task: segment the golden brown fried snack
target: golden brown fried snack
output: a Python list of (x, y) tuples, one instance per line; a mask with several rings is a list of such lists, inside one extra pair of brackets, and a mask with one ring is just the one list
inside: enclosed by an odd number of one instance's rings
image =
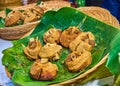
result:
[(37, 6), (34, 6), (34, 7), (24, 11), (22, 14), (23, 15), (22, 20), (24, 20), (24, 24), (31, 22), (32, 22), (36, 21), (40, 19), (44, 13), (44, 11), (41, 7)]
[(53, 63), (49, 62), (42, 64), (40, 60), (41, 59), (39, 59), (35, 61), (32, 66), (30, 70), (30, 73), (31, 77), (35, 79), (36, 80), (53, 80), (55, 77), (57, 73), (58, 69), (57, 65), (55, 64), (51, 64)]
[(5, 26), (11, 26), (17, 24), (17, 23), (22, 17), (22, 13), (21, 12), (16, 10), (17, 11), (13, 11), (9, 13), (5, 19)]
[(53, 43), (51, 44), (55, 43), (59, 43), (60, 36), (61, 34), (61, 30), (53, 28), (52, 28), (45, 33), (44, 34), (43, 38), (46, 44), (47, 43)]
[(24, 18), (23, 16), (24, 24), (38, 20), (37, 19), (36, 13), (35, 15), (31, 10), (27, 10), (24, 12), (23, 13)]
[(69, 47), (71, 51), (82, 51), (80, 50), (84, 49), (88, 51), (91, 51), (92, 49), (95, 45), (95, 39), (94, 35), (90, 32), (82, 32), (70, 43)]
[(62, 48), (60, 45), (47, 43), (46, 45), (42, 47), (39, 53), (39, 55), (41, 59), (41, 63), (45, 63), (48, 62), (49, 59), (56, 60), (60, 59), (59, 58), (59, 55)]
[(31, 60), (38, 59), (38, 55), (42, 46), (39, 40), (37, 39), (39, 38), (33, 39), (35, 38), (31, 38), (29, 43), (27, 47), (25, 49), (24, 47), (24, 52), (27, 56), (27, 58)]
[(67, 57), (65, 61), (65, 63), (69, 71), (76, 72), (78, 72), (84, 69), (91, 64), (92, 60), (91, 53), (87, 51), (84, 50), (80, 52), (73, 51), (75, 52), (70, 53)]
[(60, 42), (64, 47), (68, 47), (71, 41), (72, 41), (79, 35), (81, 31), (76, 27), (69, 27), (68, 29), (63, 31), (60, 38)]
[(11, 26), (16, 25), (19, 21), (20, 20), (24, 21), (24, 24), (31, 22), (32, 22), (36, 21), (40, 19), (44, 13), (43, 7), (42, 9), (40, 6), (35, 6), (32, 8), (24, 10), (24, 12), (21, 12), (17, 10), (10, 12), (6, 18), (5, 19), (5, 26)]
[(32, 8), (30, 9), (32, 10), (34, 14), (36, 14), (38, 19), (41, 18), (41, 17), (44, 13), (44, 9), (39, 6), (35, 6)]

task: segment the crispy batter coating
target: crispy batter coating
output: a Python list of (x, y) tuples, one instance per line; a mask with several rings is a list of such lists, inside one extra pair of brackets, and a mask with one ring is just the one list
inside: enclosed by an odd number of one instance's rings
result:
[(61, 31), (61, 30), (53, 28), (51, 28), (51, 29), (44, 33), (43, 40), (44, 38), (45, 43), (53, 43), (51, 44), (55, 43), (59, 43), (60, 36), (62, 32)]
[(31, 12), (33, 11), (29, 10), (23, 13), (24, 17), (24, 24), (27, 23), (32, 22), (37, 20), (37, 18), (36, 14), (35, 14)]
[(37, 15), (38, 19), (41, 18), (41, 17), (44, 13), (44, 9), (39, 6), (35, 6), (32, 8), (30, 9), (34, 12), (33, 13)]
[(31, 60), (38, 59), (38, 55), (42, 46), (39, 40), (37, 39), (39, 38), (33, 39), (35, 38), (31, 38), (29, 43), (27, 47), (25, 49), (24, 47), (24, 52), (26, 56), (27, 54), (27, 58)]
[(17, 22), (21, 19), (22, 15), (23, 14), (19, 11), (13, 11), (9, 13), (5, 19), (5, 26), (11, 26), (17, 24)]
[(51, 64), (53, 63), (49, 62), (42, 64), (40, 60), (41, 59), (39, 59), (35, 61), (32, 66), (30, 70), (30, 73), (31, 77), (35, 79), (36, 80), (53, 80), (55, 77), (57, 73), (58, 69), (57, 65), (55, 64)]
[(92, 60), (91, 53), (85, 50), (84, 50), (80, 52), (75, 51), (69, 54), (66, 59), (65, 62), (66, 65), (69, 71), (76, 72), (78, 72), (84, 69), (91, 64)]
[(22, 19), (24, 20), (24, 24), (31, 22), (33, 22), (41, 18), (44, 13), (44, 10), (42, 8), (38, 6), (34, 6), (34, 7), (24, 11), (22, 14), (23, 15)]
[(61, 45), (65, 46), (63, 47), (68, 47), (71, 42), (72, 41), (79, 35), (81, 31), (76, 27), (69, 27), (69, 28), (63, 31), (61, 35), (60, 40)]
[(21, 19), (24, 23), (25, 24), (31, 22), (32, 22), (36, 21), (40, 19), (44, 13), (43, 7), (42, 9), (40, 6), (34, 6), (33, 8), (27, 9), (22, 12), (17, 10), (10, 12), (5, 19), (5, 26), (10, 26), (17, 25), (17, 24)]
[(45, 63), (49, 60), (47, 59), (51, 59), (55, 60), (59, 59), (59, 55), (61, 50), (62, 50), (62, 47), (60, 45), (47, 43), (47, 44), (42, 47), (39, 53), (39, 55), (41, 59), (41, 63)]
[(80, 51), (84, 49), (88, 51), (91, 51), (94, 46), (95, 46), (95, 39), (94, 35), (90, 32), (82, 32), (70, 43), (69, 47), (71, 51)]

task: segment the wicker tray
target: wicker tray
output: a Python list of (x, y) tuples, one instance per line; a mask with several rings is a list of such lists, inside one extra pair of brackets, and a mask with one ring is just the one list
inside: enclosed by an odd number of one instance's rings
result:
[[(12, 27), (8, 27), (0, 28), (0, 38), (10, 40), (12, 40), (21, 38), (30, 34), (31, 31), (32, 33), (32, 31), (39, 22), (40, 21), (35, 21), (37, 22), (33, 22), (21, 25)], [(28, 6), (27, 4), (26, 6), (22, 6), (14, 8), (12, 8), (10, 9), (17, 10), (24, 10), (32, 7), (33, 6), (35, 5), (30, 5)], [(5, 11), (1, 11), (0, 13), (0, 17), (6, 18), (5, 17)]]
[(13, 7), (19, 6), (23, 5), (22, 4), (21, 0), (0, 0), (0, 9), (3, 9), (7, 7), (12, 7), (15, 6)]
[(43, 2), (44, 3), (40, 5), (45, 8), (47, 10), (54, 10), (58, 9), (62, 7), (66, 7), (64, 6), (70, 7), (71, 5), (71, 3), (67, 1), (59, 0), (48, 0), (50, 1), (47, 0)]
[[(19, 39), (29, 35), (33, 30), (35, 27), (40, 21), (35, 21), (37, 22), (33, 22), (26, 24), (12, 27), (8, 27), (0, 28), (0, 38), (10, 40)], [(41, 5), (38, 5), (44, 9), (44, 11), (46, 11), (52, 9), (58, 9), (65, 6), (70, 6), (70, 2), (62, 1), (44, 1), (44, 3), (43, 1)], [(27, 10), (25, 9), (31, 8), (37, 4), (35, 3), (33, 4), (31, 4), (27, 5), (14, 8), (12, 8), (10, 9), (17, 10)], [(0, 17), (5, 17), (5, 12), (3, 11), (1, 12), (0, 13)]]
[(102, 21), (115, 27), (119, 27), (118, 28), (120, 27), (119, 22), (115, 17), (111, 15), (109, 11), (103, 8), (99, 7), (79, 7), (81, 8), (76, 8), (79, 10), (90, 16), (91, 16)]
[[(79, 10), (83, 12), (88, 14), (88, 15), (96, 18), (107, 23), (112, 25), (116, 27), (119, 27), (119, 24), (116, 18), (112, 16), (109, 12), (109, 11), (106, 10), (102, 8), (98, 7), (82, 7), (80, 8), (76, 8)], [(90, 74), (96, 70), (102, 65), (105, 63), (108, 57), (108, 53), (99, 63), (92, 68), (85, 72), (86, 73), (81, 74), (77, 77), (63, 82), (51, 85), (48, 86), (62, 86), (60, 85), (65, 86), (74, 86), (75, 82), (79, 81), (79, 82), (84, 78), (88, 76)], [(6, 70), (6, 72), (9, 78), (11, 78), (11, 74), (7, 71), (7, 67)]]

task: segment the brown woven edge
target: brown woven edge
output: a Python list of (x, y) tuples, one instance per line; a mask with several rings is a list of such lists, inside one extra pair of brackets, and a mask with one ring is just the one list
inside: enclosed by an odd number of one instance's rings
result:
[(8, 73), (8, 69), (9, 68), (5, 67), (5, 71), (7, 75), (11, 80), (12, 77), (12, 75), (9, 71)]
[[(31, 34), (29, 33), (33, 33), (32, 32), (35, 27), (39, 22), (40, 21), (35, 21), (37, 22), (32, 22), (27, 24), (21, 25), (20, 26), (8, 27), (0, 28), (0, 38), (8, 40), (13, 40), (22, 38), (29, 35)], [(62, 7), (67, 6), (69, 7), (70, 6), (70, 2), (64, 1), (45, 1), (42, 3), (44, 4), (38, 5), (44, 9), (44, 11), (45, 11), (53, 9), (58, 9)], [(37, 4), (35, 3), (33, 4), (29, 4), (27, 5), (14, 8), (10, 8), (10, 9), (17, 10), (25, 10), (31, 8)], [(3, 12), (0, 12), (0, 17), (4, 17), (5, 19), (5, 11), (1, 11)]]
[(33, 30), (39, 22), (40, 21), (36, 21), (36, 22), (29, 23), (24, 25), (19, 26), (15, 26), (13, 29), (13, 27), (9, 27), (1, 28), (0, 31), (0, 38), (9, 40), (13, 40), (22, 38), (31, 34), (32, 32), (30, 31), (34, 31)]
[[(33, 22), (21, 25), (12, 27), (8, 27), (0, 28), (0, 38), (8, 40), (13, 40), (22, 38), (31, 34), (31, 30), (32, 32), (33, 30), (40, 21), (36, 21), (34, 22)], [(12, 8), (10, 9), (17, 10), (25, 10), (29, 8), (33, 8), (31, 7), (35, 6), (35, 4), (29, 4), (31, 5), (22, 6), (14, 8)], [(0, 12), (0, 17), (5, 17), (5, 11), (1, 11), (3, 12)]]
[(104, 22), (115, 27), (120, 28), (120, 25), (118, 20), (113, 16), (112, 16), (108, 10), (100, 7), (92, 6), (90, 6), (86, 7), (80, 7), (76, 9), (90, 16), (102, 21), (103, 22)]
[(44, 10), (57, 10), (61, 8), (62, 7), (71, 7), (71, 3), (67, 1), (59, 0), (50, 0), (48, 1), (43, 1), (43, 4), (41, 5), (40, 6), (44, 8), (46, 9)]

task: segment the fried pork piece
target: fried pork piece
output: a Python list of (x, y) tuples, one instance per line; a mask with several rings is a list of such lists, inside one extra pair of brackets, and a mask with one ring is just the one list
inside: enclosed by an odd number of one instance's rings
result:
[(95, 39), (94, 35), (90, 32), (82, 32), (70, 43), (69, 47), (71, 51), (80, 51), (84, 49), (88, 51), (91, 51), (94, 46), (95, 46)]
[(51, 44), (55, 43), (59, 43), (60, 36), (61, 34), (61, 30), (53, 28), (52, 28), (45, 33), (44, 34), (43, 38), (46, 43), (53, 43)]
[(43, 7), (42, 9), (40, 6), (35, 6), (32, 8), (30, 9), (32, 10), (34, 14), (36, 14), (38, 19), (41, 18), (44, 13)]
[(31, 60), (38, 59), (38, 57), (40, 50), (42, 46), (39, 40), (37, 39), (39, 38), (33, 39), (35, 38), (31, 38), (29, 43), (27, 47), (25, 49), (24, 47), (24, 52), (27, 56), (27, 58)]
[(68, 47), (71, 41), (72, 41), (79, 35), (81, 31), (76, 27), (69, 27), (69, 28), (63, 31), (60, 38), (60, 42), (64, 47)]
[(49, 59), (56, 60), (60, 59), (59, 58), (60, 50), (61, 52), (62, 48), (60, 45), (47, 43), (47, 44), (42, 47), (39, 53), (39, 55), (41, 59), (41, 63), (45, 63), (48, 62)]
[(55, 64), (51, 64), (53, 63), (49, 62), (42, 64), (40, 60), (41, 59), (39, 59), (35, 61), (32, 66), (30, 70), (30, 73), (31, 77), (35, 79), (36, 80), (53, 80), (55, 77), (57, 73), (58, 69), (57, 65)]
[(41, 7), (37, 6), (34, 6), (34, 7), (24, 11), (22, 14), (23, 18), (22, 16), (22, 20), (24, 20), (24, 24), (27, 23), (35, 21), (41, 18), (44, 13), (44, 11)]
[(66, 65), (69, 71), (76, 72), (78, 72), (84, 69), (91, 64), (92, 60), (91, 53), (85, 50), (84, 50), (80, 52), (75, 51), (69, 54), (66, 59), (65, 62)]
[(24, 24), (38, 20), (37, 19), (36, 13), (35, 15), (31, 10), (25, 10), (27, 11), (23, 12), (22, 16), (23, 15)]
[(10, 12), (6, 18), (5, 19), (5, 26), (9, 26), (16, 25), (19, 21), (20, 20), (24, 21), (24, 24), (31, 22), (32, 22), (36, 21), (40, 19), (44, 13), (44, 11), (41, 7), (37, 6), (33, 6), (35, 7), (25, 10), (23, 11), (25, 12), (21, 12), (17, 10)]
[(13, 11), (9, 13), (5, 19), (5, 26), (11, 26), (17, 24), (17, 23), (22, 17), (22, 13), (19, 11)]

